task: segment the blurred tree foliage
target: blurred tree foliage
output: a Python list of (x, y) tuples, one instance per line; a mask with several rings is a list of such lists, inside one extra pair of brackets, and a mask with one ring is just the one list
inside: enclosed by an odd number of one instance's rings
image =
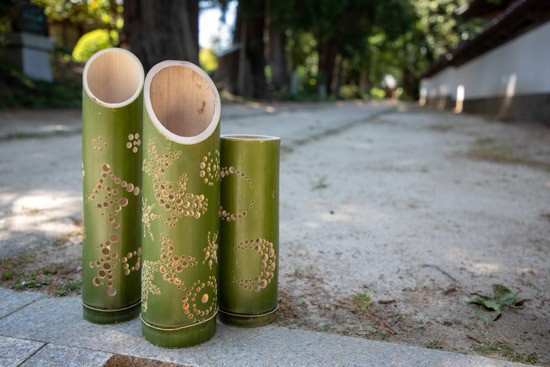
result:
[(122, 25), (122, 18), (123, 6), (122, 1), (108, 0), (32, 0), (33, 3), (44, 8), (50, 22), (59, 22), (68, 21), (75, 25), (79, 25), (88, 29), (95, 29), (99, 28), (111, 30), (121, 29)]
[(72, 54), (75, 61), (82, 62), (86, 62), (90, 58), (97, 52), (103, 49), (111, 47), (116, 43), (118, 43), (118, 37), (111, 37), (110, 33), (106, 30), (102, 29), (96, 29), (85, 34), (80, 38), (75, 47)]
[[(380, 97), (383, 90), (413, 98), (417, 96), (419, 79), (423, 71), (432, 63), (448, 53), (461, 42), (471, 39), (480, 32), (485, 24), (481, 21), (466, 21), (458, 15), (460, 7), (467, 6), (469, 0), (204, 0), (30, 0), (44, 8), (50, 22), (69, 22), (81, 28), (82, 34), (95, 29), (105, 29), (110, 37), (110, 44), (117, 45), (119, 33), (120, 40), (140, 57), (146, 68), (165, 58), (182, 58), (198, 63), (198, 7), (219, 7), (224, 13), (231, 1), (238, 3), (233, 39), (239, 47), (238, 61), (233, 72), (238, 78), (237, 93), (249, 97), (318, 98), (333, 97)], [(6, 15), (17, 0), (5, 0), (0, 3), (0, 31), (6, 29), (9, 19)], [(396, 88), (386, 84), (388, 74), (396, 80)], [(210, 62), (208, 67), (215, 67), (215, 63)]]
[[(483, 22), (465, 22), (458, 14), (458, 8), (467, 5), (467, 0), (338, 0), (239, 0), (234, 38), (235, 42), (240, 44), (244, 54), (240, 61), (249, 64), (255, 81), (253, 97), (262, 97), (271, 94), (317, 94), (322, 97), (339, 94), (342, 88), (346, 97), (369, 95), (372, 88), (379, 88), (375, 91), (378, 96), (381, 88), (389, 88), (382, 82), (389, 73), (396, 79), (398, 87), (410, 98), (416, 97), (420, 75), (428, 65), (450, 51), (461, 42), (472, 38), (483, 29)], [(241, 73), (246, 67), (241, 65), (237, 72)]]

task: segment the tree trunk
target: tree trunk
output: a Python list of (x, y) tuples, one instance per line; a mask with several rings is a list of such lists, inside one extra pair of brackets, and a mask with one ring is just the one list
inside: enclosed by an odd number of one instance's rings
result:
[(269, 34), (269, 64), (271, 68), (273, 89), (277, 92), (284, 93), (288, 91), (290, 80), (288, 70), (287, 60), (285, 51), (286, 37), (284, 30), (280, 30), (276, 25), (274, 25), (269, 18), (268, 24)]
[(366, 67), (361, 70), (359, 82), (359, 90), (362, 95), (366, 94), (370, 92), (370, 84), (368, 71)]
[(267, 98), (267, 83), (265, 75), (265, 67), (266, 65), (264, 51), (264, 42), (263, 38), (265, 22), (263, 5), (262, 8), (258, 9), (252, 13), (247, 26), (247, 44), (246, 46), (247, 58), (250, 64), (253, 83), (253, 93), (252, 97), (257, 98)]
[(332, 82), (336, 63), (336, 58), (339, 52), (339, 47), (338, 43), (332, 40), (330, 40), (320, 47), (319, 56), (319, 70), (321, 74), (327, 95), (333, 94)]
[[(257, 98), (267, 98), (267, 83), (265, 75), (265, 67), (264, 44), (263, 37), (265, 26), (265, 5), (264, 1), (244, 0), (240, 0), (238, 6), (235, 33), (235, 40), (239, 41), (244, 48), (246, 58), (239, 58), (239, 73), (245, 70), (247, 71), (243, 80), (246, 85), (240, 85), (238, 93), (243, 96)], [(243, 77), (239, 74), (239, 81)]]
[(146, 70), (164, 60), (185, 60), (198, 64), (198, 22), (199, 0), (165, 0), (159, 1), (137, 0), (124, 0), (124, 23), (122, 44), (138, 56)]
[(419, 80), (409, 68), (404, 68), (403, 73), (403, 88), (406, 96), (414, 100), (418, 100), (419, 96)]

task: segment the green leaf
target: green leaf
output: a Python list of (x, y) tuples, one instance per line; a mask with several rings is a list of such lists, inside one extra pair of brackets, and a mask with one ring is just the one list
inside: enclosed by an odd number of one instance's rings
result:
[(486, 309), (496, 311), (489, 313), (483, 311), (478, 309), (477, 313), (478, 317), (485, 322), (495, 321), (501, 315), (502, 307), (506, 305), (512, 307), (518, 303), (521, 305), (521, 301), (517, 302), (517, 293), (512, 292), (506, 287), (500, 284), (492, 284), (493, 293), (493, 297), (489, 297), (476, 293), (469, 297), (463, 297), (463, 300), (468, 303), (478, 304), (482, 306)]
[(513, 292), (506, 287), (500, 284), (493, 284), (492, 287), (493, 288), (494, 298), (499, 300), (501, 304), (510, 305), (512, 305), (516, 303), (517, 299), (517, 294)]
[(488, 298), (484, 296), (479, 294), (473, 294), (472, 297), (463, 297), (463, 300), (464, 302), (476, 304), (483, 305), (483, 302)]
[(481, 320), (486, 323), (490, 323), (490, 322), (494, 321), (500, 317), (501, 313), (500, 311), (496, 312), (489, 312), (483, 311), (479, 308), (476, 312), (476, 314), (480, 320)]
[(485, 308), (494, 310), (495, 311), (501, 311), (501, 304), (495, 300), (493, 299), (486, 299), (482, 304)]

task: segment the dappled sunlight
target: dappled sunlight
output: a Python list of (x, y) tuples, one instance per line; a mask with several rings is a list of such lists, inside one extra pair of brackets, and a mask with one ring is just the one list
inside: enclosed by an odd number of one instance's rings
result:
[(349, 211), (351, 210), (347, 210), (343, 209), (345, 210), (334, 211), (330, 213), (324, 213), (320, 215), (321, 219), (325, 222), (348, 222), (355, 218), (356, 216), (356, 212), (355, 210)]
[(513, 72), (508, 78), (504, 78), (503, 83), (506, 85), (504, 97), (504, 100), (500, 109), (499, 114), (501, 116), (505, 116), (510, 108), (513, 98), (516, 93), (517, 75)]
[(4, 209), (4, 213), (0, 218), (0, 240), (2, 248), (13, 254), (26, 252), (31, 246), (41, 244), (36, 242), (36, 238), (54, 240), (78, 229), (82, 216), (82, 196), (58, 191), (34, 190), (18, 196), (12, 193), (6, 193), (0, 194), (0, 202)]
[(262, 109), (263, 107), (261, 103), (255, 102), (247, 102), (246, 101), (245, 106), (252, 109)]
[(478, 274), (491, 274), (498, 273), (502, 271), (502, 264), (489, 263), (483, 262), (478, 262), (471, 265), (471, 271)]
[(461, 113), (463, 109), (464, 100), (465, 96), (465, 89), (463, 85), (459, 85), (457, 88), (456, 97), (456, 104), (454, 110), (455, 113)]
[(416, 159), (404, 159), (393, 162), (393, 166), (399, 169), (422, 169), (426, 163), (425, 161)]
[[(80, 216), (82, 199), (80, 195), (76, 196), (65, 195), (61, 196), (59, 192), (54, 192), (37, 190), (29, 192), (25, 195), (20, 197), (13, 202), (11, 212), (18, 216), (24, 216), (33, 217), (42, 215), (45, 211), (48, 217), (74, 217), (76, 214)], [(0, 198), (3, 202), (2, 197)]]
[(373, 144), (369, 142), (361, 141), (353, 141), (347, 144), (347, 145), (352, 148), (356, 149), (367, 150), (371, 150), (371, 149), (373, 146)]
[(312, 229), (316, 229), (320, 227), (320, 223), (316, 222), (303, 222), (304, 226)]
[(517, 78), (517, 75), (515, 74), (511, 74), (506, 84), (506, 94), (505, 92), (506, 97), (513, 97), (515, 94)]
[[(328, 212), (324, 211), (324, 212), (317, 211), (319, 219), (323, 222), (334, 223), (362, 223), (369, 222), (373, 223), (377, 222), (382, 223), (392, 219), (392, 216), (375, 208), (362, 206), (355, 204), (345, 204), (336, 207)], [(311, 226), (311, 222), (309, 222)]]

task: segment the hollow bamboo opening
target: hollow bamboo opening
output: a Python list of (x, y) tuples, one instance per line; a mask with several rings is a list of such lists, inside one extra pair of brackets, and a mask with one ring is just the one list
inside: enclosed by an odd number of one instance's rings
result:
[(211, 124), (218, 121), (213, 121), (216, 110), (219, 106), (219, 98), (214, 85), (208, 77), (188, 64), (173, 64), (160, 69), (152, 78), (148, 92), (152, 108), (157, 119), (168, 131), (180, 137), (195, 137), (206, 131)]
[(95, 100), (110, 107), (117, 107), (129, 103), (139, 96), (143, 86), (144, 76), (144, 72), (141, 64), (135, 56), (129, 52), (121, 49), (108, 49), (97, 53), (88, 61), (84, 73), (84, 87), (87, 93)]

